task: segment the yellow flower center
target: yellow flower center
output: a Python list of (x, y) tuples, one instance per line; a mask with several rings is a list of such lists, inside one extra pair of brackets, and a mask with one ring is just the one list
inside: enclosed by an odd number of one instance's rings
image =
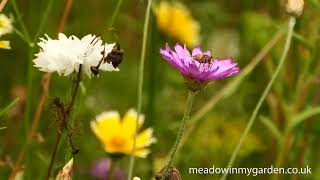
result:
[(114, 148), (118, 148), (123, 146), (124, 145), (126, 140), (122, 137), (118, 136), (114, 136), (116, 137), (111, 138), (110, 143), (110, 145), (114, 147)]

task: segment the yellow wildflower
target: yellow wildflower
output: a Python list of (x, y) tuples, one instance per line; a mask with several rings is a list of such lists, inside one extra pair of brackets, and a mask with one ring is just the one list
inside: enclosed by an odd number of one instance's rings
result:
[(0, 49), (11, 49), (10, 42), (8, 41), (0, 41)]
[(193, 47), (199, 43), (200, 41), (200, 36), (199, 34), (200, 30), (200, 26), (198, 22), (193, 18), (190, 11), (182, 4), (177, 2), (173, 3), (169, 3), (165, 1), (161, 1), (156, 12), (157, 23), (160, 30), (168, 34), (179, 41), (183, 43), (185, 43), (189, 46)]
[[(93, 131), (98, 138), (101, 142), (105, 151), (108, 153), (120, 153), (128, 155), (132, 153), (133, 147), (133, 138), (135, 131), (135, 127), (138, 113), (132, 109), (127, 112), (122, 120), (121, 120), (118, 112), (114, 111), (104, 112), (96, 117), (96, 120), (91, 122), (91, 127)], [(136, 147), (135, 156), (143, 158), (147, 156), (150, 151), (147, 147), (153, 143), (157, 141), (153, 136), (153, 128), (148, 128), (140, 132), (137, 136), (136, 143)], [(144, 121), (144, 116), (140, 114), (139, 119), (138, 128), (140, 129)]]
[(4, 14), (0, 14), (0, 36), (13, 32), (12, 20), (9, 18)]

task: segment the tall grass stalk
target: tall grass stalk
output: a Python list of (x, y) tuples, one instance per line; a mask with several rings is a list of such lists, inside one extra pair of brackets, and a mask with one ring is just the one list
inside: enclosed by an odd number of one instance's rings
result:
[[(51, 10), (53, 2), (53, 0), (49, 0), (44, 11), (44, 13), (40, 22), (39, 28), (32, 42), (28, 32), (28, 31), (22, 20), (20, 11), (19, 10), (15, 1), (16, 0), (13, 0), (12, 3), (19, 23), (22, 28), (22, 29), (23, 34), (18, 31), (20, 33), (20, 37), (29, 45), (28, 60), (28, 64), (27, 71), (28, 69), (27, 82), (27, 91), (28, 93), (27, 98), (28, 96), (25, 115), (25, 122), (24, 120), (26, 135), (26, 141), (23, 147), (19, 153), (19, 155), (11, 174), (9, 179), (15, 177), (15, 175), (20, 168), (20, 166), (25, 156), (30, 154), (30, 151), (28, 147), (29, 146), (36, 131), (36, 129), (38, 125), (38, 121), (33, 120), (30, 130), (28, 129), (29, 125), (29, 120), (31, 116), (31, 103), (30, 97), (32, 97), (32, 84), (33, 80), (32, 67), (33, 69), (32, 62), (34, 47), (34, 45), (39, 36), (42, 32), (46, 23), (44, 22), (47, 22), (48, 16)], [(37, 107), (36, 114), (37, 113), (38, 109)], [(40, 119), (40, 115), (39, 118), (37, 119)]]
[[(234, 150), (230, 159), (227, 166), (228, 167), (232, 166), (241, 147), (244, 141), (252, 127), (253, 124), (264, 101), (266, 97), (271, 89), (281, 70), (287, 57), (291, 42), (294, 28), (296, 20), (295, 17), (291, 16), (289, 20), (288, 29), (286, 40), (283, 52), (278, 65), (271, 79), (268, 83), (267, 86), (259, 100), (252, 113), (248, 123), (244, 132), (241, 137), (239, 142)], [(228, 174), (224, 174), (221, 178), (221, 180), (225, 180), (227, 178)]]
[(138, 96), (137, 103), (137, 111), (138, 113), (135, 125), (135, 131), (133, 139), (133, 147), (130, 159), (128, 175), (128, 180), (131, 180), (133, 175), (133, 171), (135, 160), (136, 142), (138, 131), (138, 125), (142, 107), (143, 89), (144, 73), (144, 69), (146, 52), (146, 48), (148, 33), (149, 20), (150, 16), (150, 11), (152, 3), (152, 0), (148, 0), (144, 24), (143, 33), (142, 45), (140, 62), (139, 69), (138, 87), (137, 98)]

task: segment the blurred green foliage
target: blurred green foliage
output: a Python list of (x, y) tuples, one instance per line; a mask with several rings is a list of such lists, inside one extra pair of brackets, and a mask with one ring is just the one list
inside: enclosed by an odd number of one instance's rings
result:
[[(75, 144), (81, 150), (75, 157), (75, 179), (92, 179), (89, 174), (91, 164), (96, 160), (106, 156), (90, 129), (90, 121), (99, 113), (106, 110), (118, 110), (122, 114), (136, 105), (136, 91), (143, 22), (146, 4), (145, 0), (125, 0), (114, 26), (118, 40), (125, 52), (124, 62), (120, 66), (121, 71), (101, 73), (99, 78), (85, 79), (81, 87), (80, 96), (76, 103), (74, 114), (75, 123), (74, 136)], [(219, 176), (212, 175), (204, 176), (188, 175), (188, 167), (224, 167), (228, 160), (243, 131), (250, 114), (273, 72), (283, 48), (283, 41), (280, 41), (266, 57), (242, 83), (234, 93), (217, 104), (203, 119), (186, 143), (178, 157), (176, 164), (184, 179), (215, 179)], [(202, 46), (206, 48), (219, 47), (219, 52), (215, 53), (220, 56), (230, 56), (230, 52), (239, 63), (241, 68), (245, 67), (278, 30), (286, 31), (283, 25), (288, 16), (284, 9), (284, 1), (272, 0), (266, 1), (246, 0), (232, 1), (234, 0), (217, 1), (203, 0), (199, 1), (185, 0), (184, 4), (189, 7), (193, 15), (201, 25)], [(283, 133), (287, 124), (309, 108), (319, 107), (320, 95), (319, 83), (320, 38), (319, 0), (307, 0), (303, 16), (298, 18), (295, 38), (286, 64), (281, 75), (263, 107), (260, 114), (269, 119), (279, 132)], [(179, 74), (170, 67), (159, 55), (159, 48), (164, 46), (165, 42), (173, 44), (174, 40), (158, 31), (154, 16), (152, 16), (148, 41), (143, 103), (143, 111), (146, 116), (146, 126), (152, 126), (158, 141), (152, 148), (152, 154), (146, 159), (138, 159), (136, 165), (134, 174), (144, 179), (150, 179), (151, 175), (160, 169), (164, 162), (164, 158), (169, 152), (178, 129), (183, 112), (187, 91)], [(30, 96), (26, 97), (26, 91), (28, 55), (28, 45), (15, 34), (11, 34), (6, 37), (11, 41), (12, 50), (0, 50), (0, 106), (4, 107), (17, 97), (20, 99), (7, 115), (1, 117), (0, 126), (8, 127), (0, 130), (0, 179), (6, 179), (11, 171), (12, 166), (25, 142), (25, 135), (23, 131), (23, 111), (26, 101), (32, 99), (31, 112), (33, 114), (41, 93), (41, 76), (44, 74), (33, 67), (33, 89)], [(281, 146), (288, 148), (281, 167), (312, 167), (312, 175), (279, 176), (283, 179), (297, 178), (304, 179), (318, 179), (320, 175), (319, 152), (320, 123), (318, 114), (314, 114), (285, 134), (280, 143), (271, 133), (265, 123), (257, 122), (244, 144), (236, 163), (240, 167), (268, 167), (276, 161)], [(53, 97), (61, 97), (64, 101), (68, 101), (71, 91), (71, 79), (53, 74), (49, 96), (41, 120), (37, 138), (31, 145), (32, 151), (26, 159), (29, 163), (27, 179), (43, 179), (47, 172), (47, 168), (57, 132), (52, 103)], [(82, 36), (90, 33), (99, 34), (108, 28), (117, 0), (95, 0), (91, 1), (79, 0), (74, 3), (64, 31), (68, 35)], [(53, 1), (49, 12), (44, 12), (47, 6), (48, 0), (17, 0), (17, 4), (22, 14), (22, 18), (31, 36), (35, 36), (44, 13), (49, 13), (41, 37), (45, 34), (55, 38), (58, 24), (64, 7), (64, 1)], [(232, 78), (216, 82), (198, 95), (192, 113), (197, 111)], [(65, 153), (69, 147), (64, 140), (59, 150), (53, 174), (57, 174), (58, 170), (66, 163)], [(123, 174), (127, 173), (129, 157), (125, 157), (120, 163)], [(3, 12), (12, 15), (16, 18), (10, 0)], [(110, 32), (103, 35), (105, 41), (112, 42), (117, 40)], [(256, 178), (233, 174), (230, 179), (254, 179)], [(15, 19), (14, 25), (17, 29), (22, 30)], [(264, 174), (263, 180), (271, 177)], [(45, 140), (40, 142), (39, 135)], [(35, 53), (40, 50), (35, 46)]]

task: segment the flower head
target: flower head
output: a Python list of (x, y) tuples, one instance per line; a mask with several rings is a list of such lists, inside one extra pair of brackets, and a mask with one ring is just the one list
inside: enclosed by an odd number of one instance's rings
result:
[(185, 43), (189, 46), (192, 47), (199, 43), (200, 41), (200, 34), (199, 36), (200, 28), (199, 23), (193, 18), (189, 10), (182, 4), (177, 2), (173, 3), (169, 3), (166, 1), (161, 1), (158, 7), (157, 13), (156, 14), (157, 22), (159, 29), (163, 32), (168, 34), (177, 40), (181, 42)]
[(161, 55), (176, 69), (180, 72), (187, 81), (187, 84), (190, 89), (196, 91), (202, 86), (213, 80), (219, 79), (233, 75), (239, 73), (239, 68), (235, 62), (231, 59), (220, 60), (211, 56), (211, 52), (207, 51), (203, 52), (200, 47), (194, 48), (191, 55), (186, 46), (182, 47), (179, 43), (175, 45), (174, 50), (171, 49), (167, 43), (165, 48), (160, 50)]
[(6, 34), (11, 33), (13, 31), (12, 20), (9, 18), (4, 14), (0, 14), (0, 36), (2, 36)]
[(108, 71), (118, 71), (118, 68), (113, 67), (112, 64), (102, 61), (103, 57), (102, 51), (105, 53), (105, 57), (112, 51), (115, 44), (104, 44), (100, 38), (90, 34), (80, 39), (75, 36), (68, 37), (61, 33), (60, 33), (57, 40), (51, 39), (50, 37), (46, 36), (47, 39), (41, 38), (38, 44), (41, 49), (33, 61), (35, 67), (39, 68), (40, 71), (49, 72), (56, 72), (60, 75), (62, 74), (66, 76), (70, 74), (75, 71), (78, 72), (81, 64), (82, 68), (90, 78), (92, 74), (91, 67), (95, 67), (101, 62), (99, 66), (99, 70)]
[[(0, 37), (4, 35), (12, 32), (13, 31), (12, 20), (9, 18), (4, 14), (0, 14)], [(0, 40), (0, 49), (11, 49), (10, 42), (11, 41), (4, 40)]]
[(304, 6), (304, 0), (288, 0), (286, 5), (286, 9), (288, 13), (293, 15), (296, 16), (300, 16), (302, 14)]
[(11, 41), (4, 41), (0, 40), (0, 49), (11, 49), (10, 42)]
[[(133, 149), (133, 137), (135, 133), (135, 126), (138, 114), (132, 109), (127, 112), (122, 120), (121, 120), (118, 112), (114, 111), (104, 112), (96, 117), (96, 120), (91, 122), (91, 127), (93, 131), (98, 138), (101, 142), (105, 151), (112, 154), (131, 154)], [(137, 135), (135, 156), (140, 157), (146, 157), (150, 151), (147, 147), (156, 142), (156, 139), (152, 136), (153, 132), (152, 128), (147, 128), (141, 132)], [(140, 114), (139, 119), (138, 128), (140, 129), (144, 121), (144, 116)]]

